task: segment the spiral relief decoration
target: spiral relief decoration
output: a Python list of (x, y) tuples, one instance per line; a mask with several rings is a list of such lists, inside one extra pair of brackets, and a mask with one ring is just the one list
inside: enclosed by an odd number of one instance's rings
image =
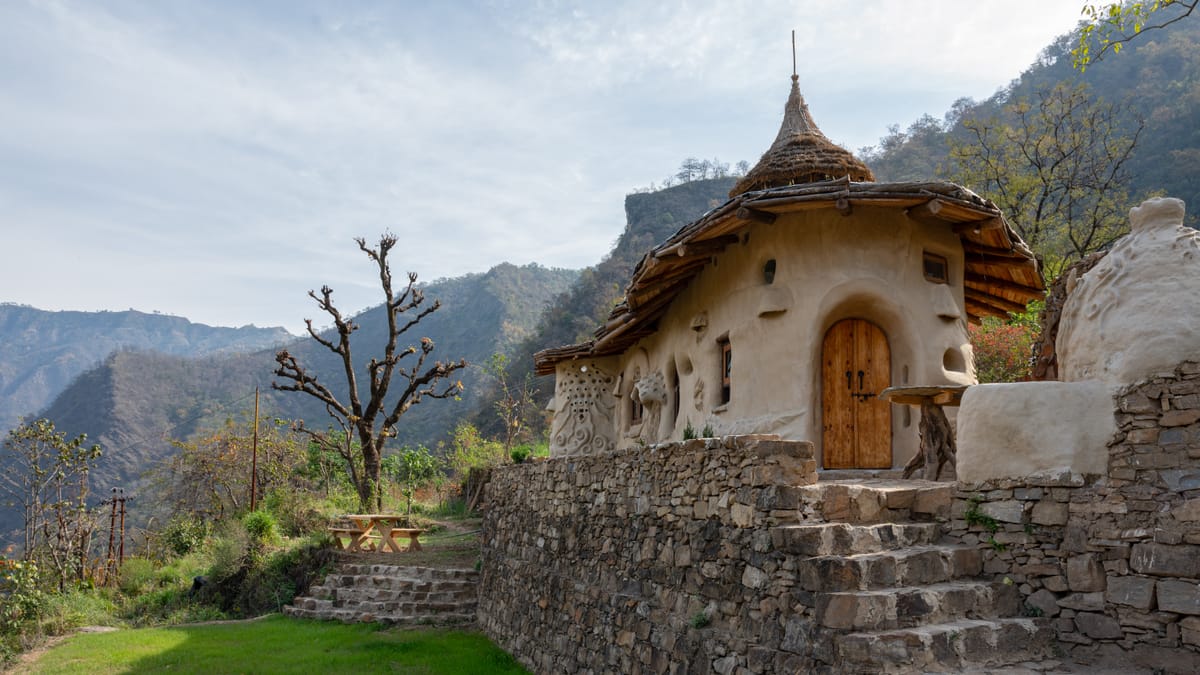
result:
[(559, 404), (552, 431), (552, 455), (592, 454), (609, 451), (615, 448), (614, 401), (612, 393), (614, 378), (591, 362), (561, 370), (557, 373), (556, 398)]

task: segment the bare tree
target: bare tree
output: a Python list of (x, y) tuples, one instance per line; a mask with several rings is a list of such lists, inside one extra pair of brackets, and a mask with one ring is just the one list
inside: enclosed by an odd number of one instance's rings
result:
[[(275, 390), (303, 392), (321, 401), (329, 414), (346, 433), (344, 447), (325, 433), (302, 429), (326, 448), (336, 448), (346, 461), (363, 510), (373, 503), (381, 509), (382, 496), (379, 489), (383, 448), (387, 438), (394, 435), (399, 420), (409, 409), (426, 398), (442, 399), (455, 396), (462, 391), (461, 381), (443, 383), (454, 371), (467, 367), (466, 361), (426, 363), (434, 350), (434, 341), (424, 336), (416, 344), (400, 348), (400, 339), (423, 319), (441, 307), (438, 301), (426, 306), (424, 292), (416, 286), (417, 275), (409, 272), (407, 286), (398, 294), (394, 291), (388, 256), (398, 240), (394, 234), (381, 235), (378, 248), (369, 247), (363, 238), (355, 239), (358, 246), (377, 266), (385, 301), (384, 306), (388, 329), (382, 357), (372, 357), (366, 366), (367, 385), (365, 395), (361, 393), (351, 349), (351, 334), (359, 327), (352, 319), (344, 316), (333, 303), (331, 287), (324, 286), (319, 295), (314, 291), (308, 292), (320, 309), (333, 319), (336, 338), (326, 338), (315, 329), (311, 319), (306, 319), (307, 332), (318, 343), (340, 358), (347, 391), (345, 403), (308, 371), (286, 349), (277, 353), (275, 374), (285, 382), (272, 382)], [(352, 433), (358, 436), (357, 458), (348, 441)], [(398, 385), (393, 393), (393, 378)], [(357, 469), (361, 458), (361, 473)]]
[(1128, 112), (1126, 106), (1091, 98), (1086, 87), (1060, 84), (1048, 91), (1039, 91), (1034, 101), (1018, 100), (1007, 105), (1004, 118), (961, 120), (970, 137), (951, 141), (952, 179), (978, 188), (1003, 210), (1024, 240), (1043, 258), (1051, 274), (1092, 252), (1107, 247), (1126, 231), (1130, 177), (1126, 167), (1144, 127), (1144, 121)]

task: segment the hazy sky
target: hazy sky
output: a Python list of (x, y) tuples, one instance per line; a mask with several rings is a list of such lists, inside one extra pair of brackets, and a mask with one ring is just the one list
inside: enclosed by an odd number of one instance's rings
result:
[(484, 271), (500, 261), (577, 268), (596, 263), (624, 228), (623, 195), (673, 172), (685, 156), (755, 162), (775, 136), (791, 80), (790, 30), (795, 28), (801, 86), (815, 119), (830, 138), (852, 150), (876, 143), (891, 123), (906, 126), (925, 112), (940, 117), (959, 96), (986, 98), (1020, 74), (1054, 38), (1078, 22), (1082, 0), (870, 0), (514, 2), (195, 1), (83, 1), (2, 0), (0, 18), (0, 300), (54, 309), (160, 311), (215, 325), (283, 325), (297, 333), (304, 317), (319, 318), (306, 291), (328, 283), (347, 311), (379, 303), (374, 275), (351, 239), (391, 230), (403, 239), (392, 269), (417, 271), (424, 280)]

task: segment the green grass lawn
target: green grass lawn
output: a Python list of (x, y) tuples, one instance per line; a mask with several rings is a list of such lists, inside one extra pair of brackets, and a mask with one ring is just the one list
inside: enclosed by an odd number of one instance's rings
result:
[(191, 673), (412, 673), (423, 674), (527, 673), (516, 661), (479, 633), (445, 630), (385, 630), (376, 625), (352, 625), (290, 619), (277, 616), (257, 621), (128, 630), (77, 635), (49, 651), (29, 667), (15, 671), (23, 673), (85, 673), (89, 675), (154, 672)]

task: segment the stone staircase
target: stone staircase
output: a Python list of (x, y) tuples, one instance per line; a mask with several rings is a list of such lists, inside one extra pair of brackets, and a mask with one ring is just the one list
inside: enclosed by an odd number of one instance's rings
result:
[(437, 625), (474, 623), (476, 617), (478, 572), (470, 569), (450, 569), (372, 564), (342, 564), (337, 571), (328, 575), (323, 584), (311, 586), (306, 596), (296, 597), (292, 604), (283, 608), (285, 616), (351, 622), (378, 622), (390, 625), (411, 624), (433, 624)]
[(774, 527), (771, 537), (776, 548), (801, 558), (796, 575), (802, 603), (812, 608), (814, 657), (836, 673), (891, 673), (956, 672), (972, 668), (988, 668), (1040, 660), (1053, 650), (1054, 634), (1046, 620), (1021, 617), (1022, 603), (1015, 585), (981, 580), (982, 558), (978, 548), (944, 540), (942, 523), (949, 518), (952, 484), (888, 479), (824, 480), (802, 488), (799, 523)]

